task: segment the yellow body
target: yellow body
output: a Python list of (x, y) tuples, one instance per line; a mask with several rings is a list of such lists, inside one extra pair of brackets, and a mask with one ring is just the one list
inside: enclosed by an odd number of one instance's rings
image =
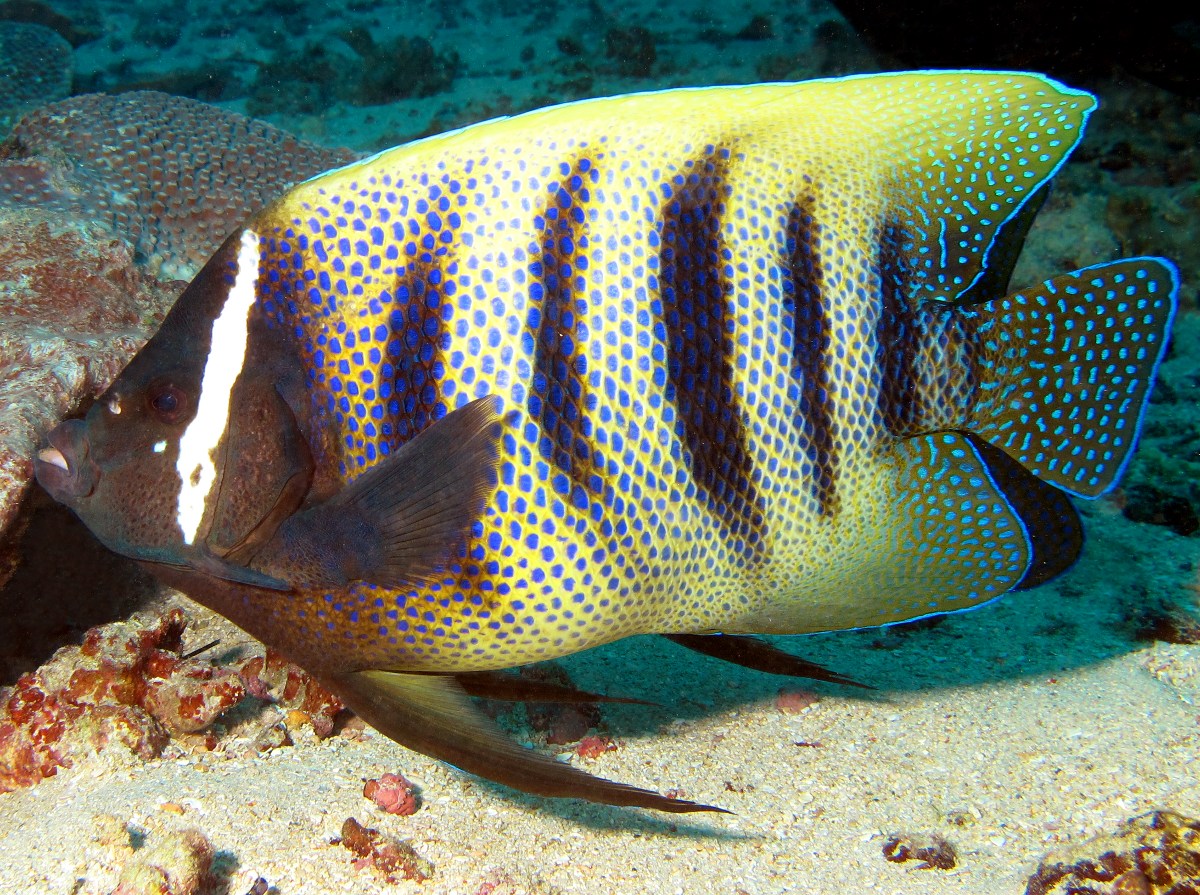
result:
[[(397, 592), (357, 583), (348, 593), (307, 593), (271, 610), (317, 649), (336, 649), (328, 637), (353, 639), (361, 667), (458, 671), (519, 665), (646, 632), (805, 632), (881, 624), (979, 604), (1017, 586), (1034, 555), (1029, 534), (978, 454), (961, 438), (930, 435), (983, 424), (971, 412), (1000, 350), (979, 335), (989, 311), (964, 313), (951, 306), (980, 282), (1001, 230), (1057, 169), (1079, 137), (1095, 100), (1036, 75), (956, 72), (895, 74), (805, 83), (672, 91), (577, 103), (483, 124), (392, 150), (303, 183), (249, 223), (264, 242), (259, 306), (301, 339), (322, 424), (313, 439), (324, 473), (345, 482), (430, 421), (486, 393), (500, 397), (506, 417), (498, 490), (440, 585)], [(1051, 481), (1081, 493), (1102, 491), (1120, 468), (1119, 457), (1089, 482)], [(1007, 454), (1030, 466), (1029, 445), (1008, 445)], [(1020, 363), (993, 387), (1018, 388)], [(1169, 304), (1169, 277), (1159, 265), (1160, 297)]]
[(689, 648), (775, 673), (849, 681), (739, 633), (795, 633), (881, 624), (967, 608), (1060, 575), (1080, 553), (1083, 529), (1068, 496), (1094, 497), (1114, 485), (1130, 457), (1176, 305), (1177, 273), (1164, 259), (1136, 258), (1096, 265), (1006, 296), (1009, 274), (1046, 183), (1079, 139), (1094, 99), (1042, 77), (1012, 73), (924, 71), (795, 84), (672, 91), (565, 105), (404, 146), (301, 184), (230, 237), (185, 291), (157, 332), (86, 417), (57, 426), (36, 465), (39, 479), (104, 541), (303, 665), (369, 723), (407, 746), (525, 791), (677, 812), (718, 809), (603, 780), (507, 741), (473, 706), (467, 694), (554, 700), (582, 695), (492, 672), (641, 633), (667, 633)]

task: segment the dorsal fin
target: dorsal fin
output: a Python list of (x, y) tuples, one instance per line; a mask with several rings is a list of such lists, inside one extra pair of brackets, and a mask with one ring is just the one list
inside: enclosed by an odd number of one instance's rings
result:
[[(255, 225), (262, 231), (302, 224), (324, 196), (354, 191), (371, 178), (401, 172), (411, 181), (495, 148), (519, 145), (528, 164), (558, 167), (564, 139), (595, 145), (613, 136), (677, 157), (676, 142), (717, 142), (731, 150), (728, 184), (738, 193), (744, 178), (759, 177), (755, 167), (737, 156), (740, 149), (753, 149), (754, 157), (801, 169), (808, 189), (855, 192), (860, 212), (880, 228), (898, 232), (897, 263), (880, 273), (897, 278), (907, 296), (958, 302), (994, 261), (1004, 267), (996, 248), (1003, 232), (1054, 174), (1077, 143), (1097, 101), (1090, 95), (1038, 74), (961, 70), (897, 72), (800, 82), (661, 91), (569, 103), (482, 123), (400, 146), (305, 182), (258, 216)], [(499, 212), (527, 197), (521, 190), (490, 203)], [(308, 258), (309, 266), (327, 268), (338, 260), (330, 249), (328, 261)], [(866, 245), (869, 233), (866, 227), (857, 236)]]
[(1017, 254), (1004, 246), (1012, 242), (1018, 247), (1050, 180), (1082, 137), (1086, 122), (1096, 105), (1095, 97), (1040, 76), (1014, 73), (946, 72), (941, 79), (923, 83), (918, 78), (939, 73), (913, 73), (899, 77), (915, 79), (898, 99), (903, 109), (883, 115), (892, 126), (878, 134), (881, 155), (893, 162), (885, 168), (883, 225), (898, 234), (890, 258), (884, 257), (880, 276), (890, 277), (907, 298), (960, 302), (966, 297), (989, 298), (975, 288), (994, 264), (996, 277), (1006, 280)]
[(1012, 274), (1021, 253), (1029, 230), (1051, 191), (1052, 183), (1046, 182), (999, 229), (994, 246), (988, 257), (986, 267), (972, 286), (960, 296), (960, 302), (965, 305), (988, 301), (1009, 292)]

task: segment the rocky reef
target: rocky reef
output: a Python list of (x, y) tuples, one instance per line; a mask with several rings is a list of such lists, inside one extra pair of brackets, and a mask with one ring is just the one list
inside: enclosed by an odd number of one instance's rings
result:
[(1200, 821), (1166, 810), (1159, 810), (1132, 818), (1112, 834), (1087, 841), (1044, 860), (1029, 882), (1024, 895), (1196, 895), (1200, 890)]
[(102, 391), (150, 335), (196, 269), (247, 216), (297, 180), (355, 158), (354, 153), (307, 144), (272, 126), (190, 99), (143, 91), (114, 96), (82, 95), (29, 112), (0, 146), (0, 584), (8, 578), (16, 561), (15, 542), (25, 519), (18, 521), (20, 502), (32, 479), (32, 459), (46, 431)]
[[(261, 751), (290, 743), (288, 731), (308, 724), (319, 738), (329, 736), (343, 704), (300, 669), (272, 652), (231, 664), (216, 664), (180, 651), (187, 622), (182, 610), (173, 609), (160, 616), (145, 614), (90, 629), (79, 646), (65, 646), (35, 672), (22, 675), (12, 687), (0, 688), (0, 793), (32, 785), (100, 750), (140, 761), (158, 757), (172, 740), (190, 742), (180, 736), (206, 731), (214, 721), (249, 696), (286, 714), (280, 725), (268, 716), (252, 736), (249, 748)], [(222, 744), (210, 733), (190, 743), (208, 751)]]

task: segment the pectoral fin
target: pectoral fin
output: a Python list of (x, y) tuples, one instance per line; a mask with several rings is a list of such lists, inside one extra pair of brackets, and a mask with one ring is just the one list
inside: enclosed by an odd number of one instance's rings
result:
[(407, 587), (430, 580), (481, 513), (497, 481), (496, 463), (502, 425), (495, 398), (483, 398), (449, 413), (360, 475), (333, 498), (294, 515), (280, 525), (275, 537), (254, 557), (253, 565), (298, 587), (340, 587), (358, 579), (389, 587)]
[(333, 675), (326, 680), (353, 711), (378, 730), (408, 748), (439, 759), (478, 776), (539, 796), (572, 797), (610, 805), (640, 807), (675, 813), (703, 811), (727, 812), (723, 809), (679, 799), (671, 799), (654, 792), (599, 778), (512, 742), (478, 710), (452, 677), (371, 670)]
[(278, 591), (288, 591), (292, 589), (287, 582), (251, 568), (230, 562), (204, 549), (187, 555), (187, 566), (197, 572), (230, 582)]

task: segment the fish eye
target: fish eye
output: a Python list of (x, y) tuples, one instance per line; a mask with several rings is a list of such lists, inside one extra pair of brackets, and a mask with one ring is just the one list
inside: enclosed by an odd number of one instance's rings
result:
[(181, 419), (187, 412), (187, 397), (184, 391), (170, 382), (153, 384), (147, 391), (147, 405), (151, 412), (161, 421), (165, 423), (174, 423)]

